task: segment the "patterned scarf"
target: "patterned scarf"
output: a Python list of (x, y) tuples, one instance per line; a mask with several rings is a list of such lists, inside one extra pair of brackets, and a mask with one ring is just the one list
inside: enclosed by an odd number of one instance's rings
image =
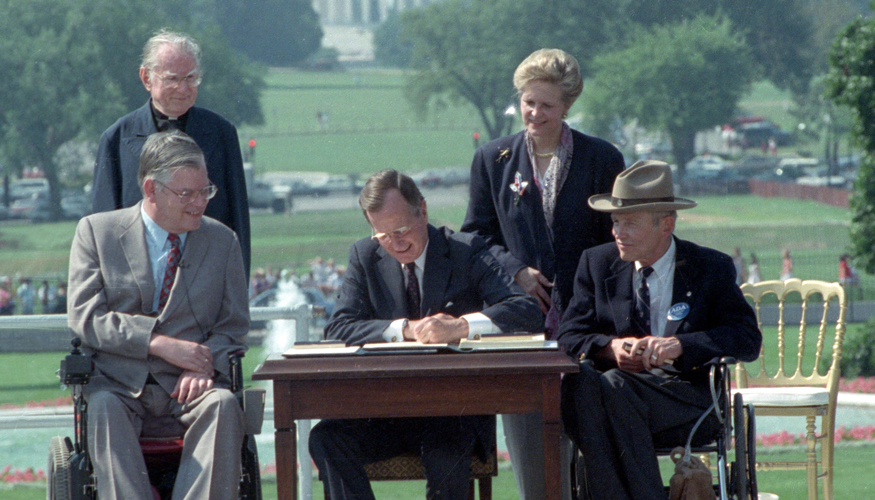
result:
[(556, 202), (559, 193), (567, 177), (571, 164), (573, 149), (573, 139), (571, 130), (567, 123), (563, 122), (559, 144), (555, 153), (551, 159), (549, 166), (544, 176), (542, 185), (538, 174), (534, 152), (534, 145), (531, 136), (526, 132), (525, 139), (531, 165), (533, 166), (534, 180), (538, 185), (542, 196), (542, 202), (545, 218), (548, 226), (552, 226)]

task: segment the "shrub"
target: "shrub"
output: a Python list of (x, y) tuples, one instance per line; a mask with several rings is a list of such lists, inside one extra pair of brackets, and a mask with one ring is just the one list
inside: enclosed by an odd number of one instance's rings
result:
[(841, 372), (844, 377), (851, 378), (863, 376), (875, 376), (875, 319), (871, 319), (857, 329), (848, 329), (843, 346), (843, 353), (841, 361)]

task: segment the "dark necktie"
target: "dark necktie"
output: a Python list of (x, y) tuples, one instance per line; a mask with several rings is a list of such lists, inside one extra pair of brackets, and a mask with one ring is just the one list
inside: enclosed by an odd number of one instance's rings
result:
[(417, 279), (415, 271), (416, 266), (415, 263), (409, 263), (405, 265), (408, 280), (406, 290), (407, 302), (408, 319), (421, 319), (420, 306), (421, 302), (418, 279)]
[(648, 266), (640, 269), (640, 283), (636, 291), (636, 298), (634, 316), (633, 321), (635, 324), (645, 336), (651, 335), (650, 294), (647, 279), (653, 272), (653, 268)]
[(171, 248), (168, 255), (167, 264), (160, 294), (158, 310), (162, 310), (166, 304), (171, 289), (173, 284), (180, 259), (181, 253), (179, 246), (180, 242), (180, 238), (177, 234), (169, 233), (168, 240), (171, 244)]

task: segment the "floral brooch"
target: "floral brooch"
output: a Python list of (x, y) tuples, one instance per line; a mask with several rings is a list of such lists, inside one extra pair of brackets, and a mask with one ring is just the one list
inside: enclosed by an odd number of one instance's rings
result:
[(511, 191), (515, 192), (514, 203), (516, 205), (518, 205), (520, 198), (524, 193), (528, 185), (528, 181), (523, 181), (520, 172), (516, 172), (514, 179), (514, 181), (510, 186)]

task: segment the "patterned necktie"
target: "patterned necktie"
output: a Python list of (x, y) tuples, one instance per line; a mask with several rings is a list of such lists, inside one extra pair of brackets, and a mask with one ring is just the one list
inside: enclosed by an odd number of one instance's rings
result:
[(407, 303), (408, 319), (421, 319), (420, 305), (421, 303), (418, 279), (417, 279), (415, 271), (416, 266), (415, 263), (409, 263), (404, 265), (407, 271), (408, 280), (406, 289)]
[(633, 321), (645, 336), (651, 335), (650, 294), (647, 279), (653, 272), (653, 268), (648, 266), (641, 269), (640, 274), (641, 279), (636, 294), (636, 301)]
[(177, 234), (169, 233), (168, 240), (171, 244), (171, 248), (168, 255), (167, 264), (159, 299), (158, 311), (162, 310), (166, 304), (171, 289), (173, 284), (180, 259), (181, 253), (179, 246), (180, 242), (180, 238)]

